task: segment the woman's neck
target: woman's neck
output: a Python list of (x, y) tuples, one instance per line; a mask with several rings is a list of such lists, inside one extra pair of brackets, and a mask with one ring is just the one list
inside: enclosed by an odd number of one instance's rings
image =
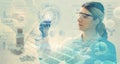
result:
[(84, 42), (96, 39), (100, 38), (99, 37), (99, 36), (95, 30), (88, 30), (90, 31), (86, 31), (82, 32), (82, 36), (81, 34), (82, 38), (82, 39)]

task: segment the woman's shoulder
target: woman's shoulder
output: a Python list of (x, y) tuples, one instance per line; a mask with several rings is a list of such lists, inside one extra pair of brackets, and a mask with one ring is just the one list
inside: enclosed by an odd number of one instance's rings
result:
[(106, 39), (101, 39), (100, 38), (99, 43), (96, 44), (96, 48), (97, 46), (100, 50), (104, 50), (105, 52), (105, 50), (109, 52), (110, 53), (116, 53), (116, 49), (114, 44), (108, 40)]
[(107, 46), (114, 47), (116, 46), (113, 44), (114, 43), (106, 39), (101, 39), (99, 40), (101, 43), (105, 43)]

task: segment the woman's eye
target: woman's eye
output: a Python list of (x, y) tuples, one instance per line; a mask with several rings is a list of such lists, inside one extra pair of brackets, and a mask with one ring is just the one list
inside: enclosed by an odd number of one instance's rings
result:
[(88, 16), (87, 15), (83, 15), (83, 18), (88, 18)]

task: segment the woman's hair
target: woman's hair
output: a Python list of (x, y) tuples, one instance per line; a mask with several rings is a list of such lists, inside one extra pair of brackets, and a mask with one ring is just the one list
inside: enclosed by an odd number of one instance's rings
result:
[(96, 29), (96, 30), (101, 37), (107, 39), (108, 35), (107, 37), (107, 33), (104, 23), (102, 22), (104, 18), (104, 6), (99, 2), (87, 2), (81, 6), (85, 8), (91, 13), (92, 13), (93, 19), (96, 20), (94, 19), (99, 19), (101, 21), (97, 24)]

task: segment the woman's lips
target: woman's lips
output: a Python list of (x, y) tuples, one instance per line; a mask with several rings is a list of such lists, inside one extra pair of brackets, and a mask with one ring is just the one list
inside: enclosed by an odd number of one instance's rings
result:
[(79, 24), (79, 26), (84, 26), (81, 24)]

